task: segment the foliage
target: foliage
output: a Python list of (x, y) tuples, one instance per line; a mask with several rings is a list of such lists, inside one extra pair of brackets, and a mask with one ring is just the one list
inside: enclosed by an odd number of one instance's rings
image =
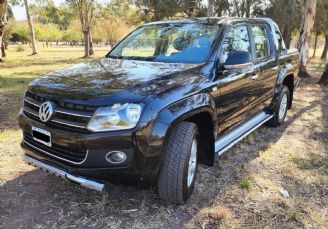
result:
[(36, 25), (35, 23), (36, 36), (38, 40), (42, 41), (46, 41), (53, 42), (58, 41), (62, 39), (63, 34), (55, 25), (51, 24), (43, 24), (37, 23)]
[(11, 18), (9, 21), (8, 19), (8, 21), (5, 28), (3, 36), (4, 42), (7, 43), (10, 39), (13, 32), (14, 31), (15, 23)]
[(72, 30), (69, 29), (64, 31), (62, 36), (62, 40), (68, 42), (77, 42), (81, 40), (81, 36), (80, 33), (73, 30)]
[(252, 185), (250, 181), (246, 178), (243, 178), (240, 182), (240, 187), (243, 189), (245, 189), (249, 191), (252, 187)]
[(314, 28), (315, 32), (321, 33), (327, 35), (328, 35), (328, 1), (322, 0), (318, 0), (317, 8), (317, 12), (315, 22)]
[(50, 1), (51, 2), (46, 2), (46, 4), (41, 4), (44, 3), (31, 5), (31, 10), (34, 15), (35, 15), (35, 19), (42, 24), (53, 24), (57, 25), (60, 30), (67, 30), (71, 20), (74, 18), (74, 13), (72, 9), (64, 5), (59, 6), (61, 7), (56, 7), (54, 3)]
[[(120, 39), (121, 39), (127, 34), (130, 29), (129, 28), (124, 21), (119, 18), (111, 17), (107, 17), (109, 18), (102, 18), (96, 22), (100, 24), (102, 24), (101, 29), (96, 30), (101, 37), (103, 37), (103, 40), (109, 43), (112, 48)], [(99, 26), (95, 27), (99, 28)]]
[(179, 1), (171, 0), (136, 0), (136, 4), (144, 13), (151, 21), (155, 21), (178, 16), (183, 17), (190, 17), (205, 16), (205, 9), (202, 3), (204, 1), (198, 0), (191, 1), (189, 0), (177, 0)]
[(15, 27), (14, 33), (16, 33), (19, 37), (19, 41), (23, 43), (26, 43), (31, 41), (30, 36), (28, 25), (25, 23), (17, 23)]

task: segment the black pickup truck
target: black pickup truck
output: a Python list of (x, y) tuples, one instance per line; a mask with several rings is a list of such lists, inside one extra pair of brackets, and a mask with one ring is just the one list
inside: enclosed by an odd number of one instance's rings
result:
[(28, 86), (19, 116), (19, 123), (23, 133), (22, 147), (24, 151), (23, 158), (27, 163), (91, 189), (102, 191), (106, 182), (140, 185), (144, 186), (155, 185), (162, 199), (175, 203), (184, 203), (193, 191), (198, 163), (213, 166), (215, 155), (220, 155), (264, 123), (278, 127), (284, 120), (288, 109), (292, 107), (293, 93), (299, 81), (298, 74), (299, 64), (297, 50), (286, 50), (283, 40), (276, 24), (271, 19), (219, 18), (198, 18), (149, 23), (136, 29), (124, 39), (101, 60), (75, 65), (66, 69), (55, 71), (35, 80)]

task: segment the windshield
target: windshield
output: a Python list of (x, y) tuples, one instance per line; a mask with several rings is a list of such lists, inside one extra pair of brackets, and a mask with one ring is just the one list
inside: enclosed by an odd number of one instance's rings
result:
[(153, 61), (163, 62), (184, 63), (201, 63), (205, 61), (209, 55), (212, 46), (219, 27), (218, 25), (211, 25), (195, 23), (193, 24), (159, 24), (144, 26), (139, 28), (133, 32), (127, 37), (108, 54), (107, 57), (125, 59), (129, 59)]

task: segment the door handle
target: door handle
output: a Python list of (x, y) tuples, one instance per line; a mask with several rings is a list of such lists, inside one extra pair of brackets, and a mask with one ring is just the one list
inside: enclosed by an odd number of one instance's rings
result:
[(251, 76), (251, 80), (257, 80), (258, 78), (258, 74), (255, 74)]

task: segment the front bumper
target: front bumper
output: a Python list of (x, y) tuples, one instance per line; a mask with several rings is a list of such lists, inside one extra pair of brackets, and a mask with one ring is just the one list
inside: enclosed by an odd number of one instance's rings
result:
[[(23, 132), (24, 138), (21, 145), (26, 155), (44, 164), (52, 166), (78, 177), (87, 177), (91, 179), (109, 180), (113, 183), (125, 183), (142, 184), (151, 182), (157, 175), (157, 171), (153, 168), (158, 165), (154, 163), (146, 163), (147, 155), (144, 145), (143, 141), (137, 140), (136, 133), (132, 133), (128, 131), (122, 131), (114, 133), (81, 133), (54, 128), (50, 127), (45, 124), (29, 118), (21, 111), (19, 117), (19, 124)], [(48, 147), (34, 141), (31, 137), (32, 127), (37, 127), (45, 130), (51, 133), (52, 147)], [(120, 164), (113, 164), (106, 160), (106, 154), (112, 151), (121, 151), (127, 154), (127, 160)], [(82, 151), (87, 153), (85, 158), (79, 162), (72, 163), (70, 160), (63, 160), (63, 158), (58, 156), (58, 152), (62, 154), (67, 153), (75, 154)]]
[(28, 164), (38, 168), (47, 172), (51, 174), (55, 175), (64, 179), (67, 179), (84, 187), (99, 191), (103, 191), (103, 190), (105, 186), (103, 183), (79, 176), (74, 175), (69, 173), (69, 172), (63, 170), (47, 164), (33, 158), (26, 154), (22, 154), (22, 159)]

